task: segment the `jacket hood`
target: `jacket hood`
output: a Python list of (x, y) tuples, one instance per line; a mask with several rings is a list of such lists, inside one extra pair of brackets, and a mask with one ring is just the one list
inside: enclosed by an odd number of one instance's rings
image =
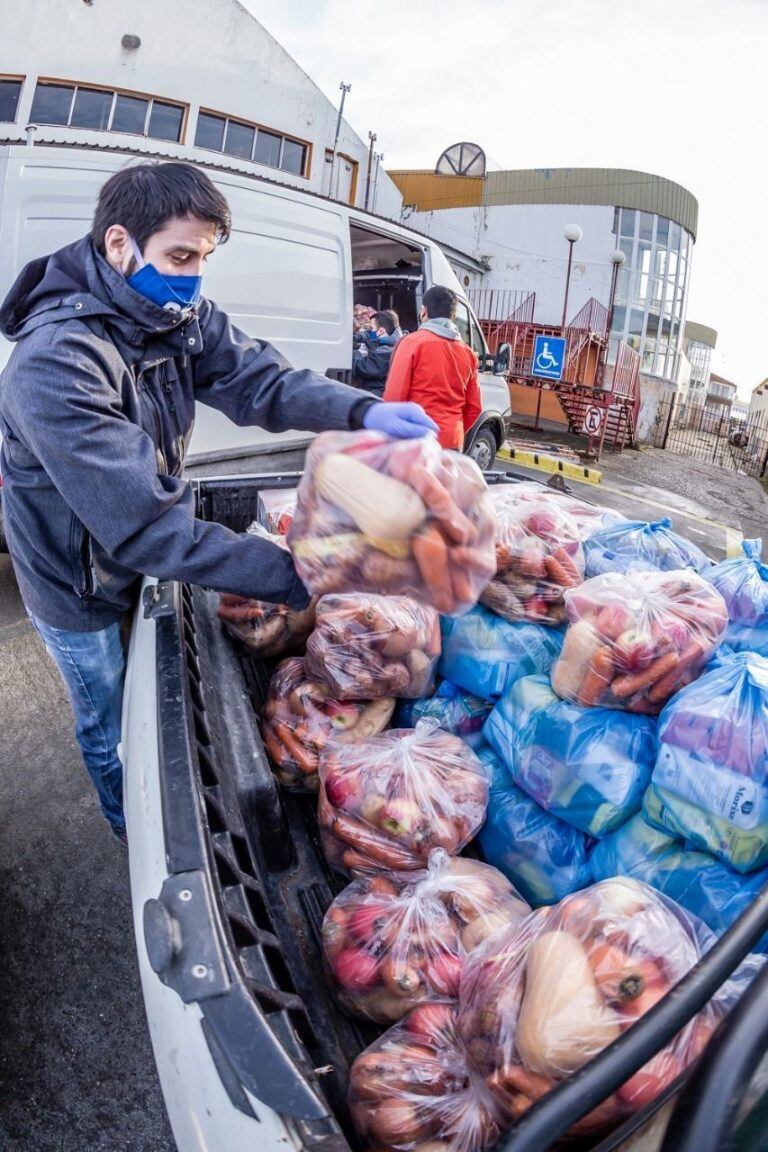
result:
[(123, 276), (109, 265), (94, 248), (90, 237), (85, 237), (48, 256), (33, 260), (23, 268), (0, 307), (0, 333), (11, 341), (16, 341), (42, 325), (97, 316), (108, 317), (115, 326), (124, 328), (126, 339), (143, 338), (146, 333), (162, 333), (176, 327), (189, 316), (187, 312), (172, 312), (160, 308), (132, 289)]
[(462, 340), (459, 330), (455, 323), (449, 319), (440, 317), (442, 318), (429, 319), (420, 325), (420, 330), (427, 331), (449, 340)]

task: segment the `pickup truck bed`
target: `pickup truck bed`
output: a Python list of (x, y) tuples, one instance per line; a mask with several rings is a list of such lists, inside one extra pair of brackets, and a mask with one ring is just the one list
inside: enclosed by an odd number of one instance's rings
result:
[[(320, 962), (320, 928), (325, 909), (345, 882), (326, 866), (320, 845), (313, 798), (291, 794), (277, 787), (256, 727), (271, 671), (267, 664), (236, 648), (216, 619), (216, 594), (169, 583), (144, 588), (144, 614), (135, 621), (126, 692), (126, 796), (137, 942), (148, 1017), (161, 1080), (180, 1152), (271, 1151), (287, 1141), (299, 1149), (339, 1152), (360, 1148), (345, 1103), (350, 1060), (377, 1035), (336, 1010)], [(255, 519), (259, 487), (294, 487), (296, 475), (196, 481), (199, 515), (242, 531)], [(655, 1111), (653, 1107), (626, 1127), (621, 1138), (607, 1138), (598, 1148), (643, 1148), (631, 1140)], [(194, 1084), (207, 1086), (214, 1075), (225, 1091), (198, 1109)], [(190, 1060), (199, 1036), (194, 1072), (186, 1083), (177, 1065), (177, 1049), (184, 1044)], [(731, 941), (738, 961), (768, 924), (768, 900), (745, 947)], [(162, 814), (153, 843), (145, 840), (156, 786)], [(136, 701), (143, 690), (155, 704), (156, 736)], [(676, 1030), (697, 1008), (680, 1001)], [(529, 1146), (541, 1152), (550, 1144), (538, 1140)], [(156, 781), (152, 755), (152, 741), (157, 745)], [(649, 1018), (625, 1035), (640, 1034)], [(169, 1034), (177, 1027), (191, 1029), (178, 1037)], [(724, 972), (736, 965), (726, 957)]]

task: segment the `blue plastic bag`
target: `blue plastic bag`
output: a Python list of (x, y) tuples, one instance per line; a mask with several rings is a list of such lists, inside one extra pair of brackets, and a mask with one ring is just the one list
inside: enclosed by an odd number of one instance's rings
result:
[(483, 743), (482, 728), (491, 708), (491, 703), (464, 691), (447, 680), (443, 680), (432, 697), (399, 701), (392, 726), (396, 728), (414, 728), (419, 719), (430, 718), (436, 719), (443, 730), (459, 736), (472, 747)]
[(639, 810), (651, 775), (657, 752), (656, 723), (652, 718), (600, 708), (588, 708), (560, 699), (553, 691), (547, 676), (521, 678), (507, 690), (486, 721), (483, 735), (510, 769), (511, 779), (544, 809), (596, 839), (609, 834)]
[(646, 818), (653, 825), (711, 853), (741, 873), (751, 872), (768, 864), (768, 659), (753, 653), (744, 652), (722, 657), (717, 666), (677, 693), (664, 708), (659, 721), (659, 752), (643, 805)]
[(697, 546), (671, 530), (671, 519), (664, 518), (654, 522), (630, 521), (596, 532), (584, 542), (587, 578), (605, 573), (650, 570), (670, 571), (691, 568), (701, 573), (712, 566), (712, 562)]
[(562, 648), (564, 630), (527, 622), (509, 623), (480, 605), (460, 617), (441, 617), (443, 651), (438, 669), (440, 675), (468, 692), (487, 700), (498, 699), (512, 682), (524, 676), (548, 672)]
[(582, 833), (541, 808), (513, 783), (505, 766), (486, 744), (475, 751), (490, 774), (490, 790), (486, 821), (479, 834), (479, 843), (486, 860), (506, 875), (532, 906), (555, 903), (566, 895), (589, 885), (592, 881), (588, 858), (591, 841)]
[[(590, 864), (595, 881), (619, 875), (631, 876), (650, 885), (676, 901), (685, 909), (700, 918), (718, 935), (722, 934), (750, 904), (768, 882), (768, 868), (764, 868), (745, 877), (706, 853), (689, 848), (680, 841), (654, 828), (638, 814), (621, 828), (595, 846), (590, 858)], [(768, 952), (768, 933), (761, 940), (756, 950)]]
[(742, 541), (742, 555), (723, 561), (706, 572), (706, 579), (711, 582), (724, 598), (728, 610), (729, 622), (725, 640), (734, 650), (750, 650), (768, 657), (768, 565), (761, 563), (762, 539)]

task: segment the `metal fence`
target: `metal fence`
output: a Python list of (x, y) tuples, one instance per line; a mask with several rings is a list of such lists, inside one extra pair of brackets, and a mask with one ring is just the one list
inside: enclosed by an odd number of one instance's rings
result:
[(733, 418), (729, 405), (705, 404), (687, 404), (674, 394), (665, 397), (660, 401), (651, 439), (654, 446), (690, 458), (712, 463), (759, 478), (768, 476), (768, 412), (754, 415), (744, 420)]

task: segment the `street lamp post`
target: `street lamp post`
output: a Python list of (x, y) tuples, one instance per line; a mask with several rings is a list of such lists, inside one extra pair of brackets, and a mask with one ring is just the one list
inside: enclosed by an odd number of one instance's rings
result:
[(619, 271), (627, 258), (622, 250), (616, 249), (611, 254), (612, 274), (606, 325), (606, 341), (603, 353), (600, 376), (600, 388), (604, 386), (613, 319), (618, 276)]
[(347, 94), (351, 89), (351, 85), (341, 81), (340, 88), (342, 94), (337, 119), (331, 161), (331, 166), (329, 184), (329, 195), (332, 199), (334, 195), (334, 179), (336, 163), (338, 142), (339, 138), (345, 100)]
[(376, 163), (373, 185), (373, 191), (371, 207), (371, 211), (375, 213), (380, 166), (384, 158), (384, 153), (375, 153), (374, 156)]
[(561, 328), (564, 330), (566, 325), (566, 319), (573, 251), (574, 244), (581, 240), (583, 234), (581, 228), (575, 224), (568, 224), (564, 229), (563, 234), (569, 245), (567, 269)]
[(364, 209), (368, 210), (371, 182), (371, 177), (374, 145), (377, 139), (377, 135), (369, 130), (368, 134), (369, 140), (369, 148), (367, 170)]

